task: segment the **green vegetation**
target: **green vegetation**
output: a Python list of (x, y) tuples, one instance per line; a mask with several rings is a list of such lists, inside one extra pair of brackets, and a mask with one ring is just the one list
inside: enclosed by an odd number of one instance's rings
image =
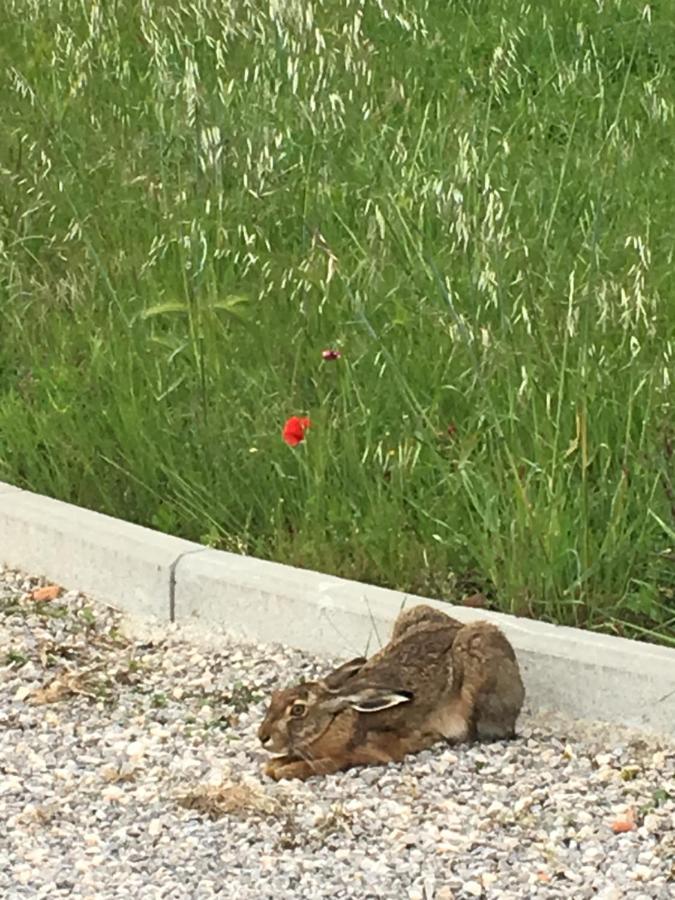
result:
[[(510, 0), (128, 0), (74, 4), (51, 0), (5, 0), (0, 45), (0, 478), (89, 507), (225, 548), (452, 600), (470, 585), (506, 611), (675, 644), (673, 557), (675, 496), (673, 407), (675, 192), (675, 18), (670, 4), (626, 0), (560, 0), (539, 4)], [(293, 450), (281, 441), (282, 423), (293, 413), (313, 420), (305, 441)], [(322, 362), (322, 349), (341, 348), (342, 359)]]

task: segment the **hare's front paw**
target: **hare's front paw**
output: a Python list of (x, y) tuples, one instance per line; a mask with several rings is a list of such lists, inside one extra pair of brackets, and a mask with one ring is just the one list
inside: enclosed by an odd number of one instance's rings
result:
[(274, 758), (265, 763), (263, 771), (265, 775), (279, 781), (279, 776), (277, 772), (295, 760), (293, 757), (287, 755)]
[(290, 757), (283, 757), (272, 760), (266, 764), (264, 773), (276, 781), (284, 779), (299, 779), (304, 780), (316, 774), (308, 763), (302, 760), (295, 760)]

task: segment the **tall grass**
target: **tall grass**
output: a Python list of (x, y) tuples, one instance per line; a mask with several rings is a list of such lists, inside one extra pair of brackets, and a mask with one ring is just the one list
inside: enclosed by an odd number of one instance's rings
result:
[[(114, 0), (97, 4), (6, 0), (0, 49), (0, 479), (225, 548), (451, 599), (477, 589), (506, 611), (675, 644), (673, 393), (674, 103), (675, 23), (666, 6), (623, 0), (556, 0), (542, 5), (510, 0), (231, 0)], [(290, 414), (309, 414), (313, 423), (305, 442), (291, 451), (279, 436)], [(326, 347), (340, 347), (342, 359), (321, 361)]]

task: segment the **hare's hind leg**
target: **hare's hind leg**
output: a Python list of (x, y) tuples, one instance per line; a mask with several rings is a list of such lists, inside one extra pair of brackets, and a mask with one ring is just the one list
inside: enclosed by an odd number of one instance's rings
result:
[(458, 633), (452, 648), (453, 676), (453, 689), (462, 699), (464, 707), (471, 719), (473, 735), (480, 740), (494, 740), (514, 737), (515, 726), (524, 698), (524, 690), (518, 666), (513, 649), (501, 631), (495, 626), (485, 622), (478, 622), (464, 626)]
[(521, 709), (524, 697), (524, 690), (517, 664), (512, 661), (504, 659), (499, 664), (499, 671), (497, 685), (494, 689), (482, 692), (478, 699), (474, 723), (476, 738), (484, 741), (510, 739), (516, 737), (516, 722)]

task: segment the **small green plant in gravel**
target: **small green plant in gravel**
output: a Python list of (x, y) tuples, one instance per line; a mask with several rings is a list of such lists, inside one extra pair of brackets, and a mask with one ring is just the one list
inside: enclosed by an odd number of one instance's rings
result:
[(5, 665), (11, 666), (19, 668), (26, 664), (29, 660), (29, 657), (18, 651), (10, 649), (6, 654), (5, 659)]
[[(672, 278), (675, 21), (667, 4), (570, 0), (439, 3), (435, 0), (323, 0), (221, 4), (209, 0), (58, 4), (8, 0), (3, 6), (0, 159), (0, 479), (215, 546), (456, 601), (464, 573), (480, 572), (480, 590), (504, 611), (675, 644), (673, 549), (675, 494), (672, 388), (675, 309)], [(292, 450), (280, 439), (281, 426), (291, 414), (312, 419), (306, 439)]]
[(250, 705), (260, 702), (265, 697), (263, 693), (240, 682), (235, 682), (230, 693), (222, 698), (222, 702), (233, 708), (236, 713), (246, 712)]
[(84, 623), (86, 627), (93, 628), (96, 624), (96, 619), (93, 610), (87, 606), (83, 606), (78, 613), (78, 618)]

